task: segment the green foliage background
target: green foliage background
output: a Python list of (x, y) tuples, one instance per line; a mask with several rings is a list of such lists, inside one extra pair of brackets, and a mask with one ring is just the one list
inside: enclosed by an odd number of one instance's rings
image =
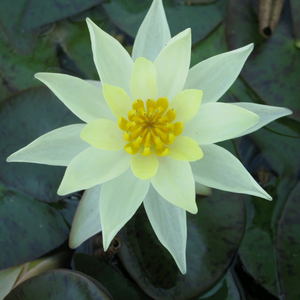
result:
[[(77, 251), (72, 262), (73, 270), (53, 270), (23, 282), (4, 299), (18, 299), (20, 292), (27, 299), (204, 299), (212, 300), (273, 299), (300, 300), (300, 157), (299, 153), (300, 145), (300, 2), (296, 0), (286, 1), (277, 29), (271, 38), (263, 39), (258, 32), (257, 2), (232, 0), (199, 1), (165, 0), (164, 4), (172, 35), (188, 27), (192, 29), (193, 42), (191, 66), (208, 57), (254, 42), (255, 48), (238, 79), (220, 101), (227, 102), (241, 101), (287, 107), (293, 110), (293, 115), (279, 120), (248, 136), (221, 144), (239, 158), (252, 175), (274, 199), (271, 203), (255, 197), (233, 194), (214, 190), (209, 198), (197, 196), (198, 215), (188, 215), (187, 276), (181, 274), (170, 255), (158, 241), (142, 208), (137, 213), (119, 233), (123, 246), (116, 256), (105, 262), (97, 255), (92, 256), (87, 243)], [(29, 261), (66, 246), (79, 195), (61, 199), (56, 193), (65, 168), (28, 164), (5, 163), (6, 157), (46, 132), (79, 121), (49, 90), (32, 77), (37, 72), (53, 72), (70, 74), (85, 79), (99, 80), (93, 61), (85, 18), (89, 17), (106, 31), (117, 38), (130, 52), (135, 35), (152, 1), (148, 0), (113, 0), (106, 2), (99, 0), (68, 0), (50, 1), (28, 0), (0, 1), (0, 208), (0, 270)]]

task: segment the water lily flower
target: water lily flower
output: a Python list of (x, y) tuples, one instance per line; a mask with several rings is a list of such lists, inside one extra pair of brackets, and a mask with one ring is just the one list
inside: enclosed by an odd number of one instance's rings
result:
[(101, 81), (88, 81), (62, 74), (39, 73), (34, 76), (47, 85), (66, 106), (84, 122), (59, 128), (40, 137), (8, 158), (8, 162), (28, 162), (52, 165), (68, 166), (58, 191), (59, 196), (81, 190), (85, 190), (74, 219), (70, 239), (70, 246), (74, 248), (93, 235), (102, 230), (104, 250), (108, 248), (112, 239), (143, 203), (151, 224), (159, 240), (171, 253), (182, 273), (186, 273), (186, 212), (197, 213), (195, 198), (195, 182), (221, 190), (252, 195), (270, 200), (272, 199), (256, 182), (235, 156), (215, 143), (251, 133), (277, 118), (291, 114), (289, 109), (248, 103), (218, 103), (217, 101), (235, 81), (253, 48), (253, 44), (215, 56), (200, 63), (189, 69), (191, 50), (191, 30), (187, 29), (171, 38), (169, 28), (161, 0), (154, 0), (136, 36), (131, 57), (119, 42), (99, 28), (88, 18), (87, 23), (91, 39), (94, 60)]

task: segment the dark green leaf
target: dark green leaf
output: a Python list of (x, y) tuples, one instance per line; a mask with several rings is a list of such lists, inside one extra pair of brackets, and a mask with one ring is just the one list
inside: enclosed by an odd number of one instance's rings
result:
[(5, 300), (17, 300), (21, 299), (26, 300), (40, 299), (47, 300), (56, 300), (60, 299), (69, 300), (112, 300), (112, 298), (100, 288), (101, 285), (91, 278), (90, 278), (79, 272), (61, 269), (46, 272), (43, 274), (29, 279), (19, 285), (8, 294), (5, 298)]
[(197, 300), (227, 300), (241, 300), (239, 292), (232, 275), (231, 274), (230, 270), (229, 269), (226, 274), (215, 287), (209, 291), (199, 298), (197, 296)]
[[(1, 38), (1, 30), (0, 33), (0, 68), (2, 80), (4, 88), (0, 92), (0, 101), (8, 95), (30, 87), (32, 87), (40, 84), (38, 81), (34, 79), (34, 73), (41, 72), (59, 70), (56, 55), (55, 44), (55, 40), (43, 37), (40, 36), (34, 49), (34, 54), (29, 56), (27, 55), (20, 54), (13, 49), (5, 40)], [(19, 45), (25, 42), (20, 39), (18, 41)]]
[[(299, 139), (292, 138), (262, 129), (250, 135), (252, 140), (248, 138), (243, 138), (238, 141), (238, 149), (243, 162), (258, 181), (273, 198), (273, 202), (252, 198), (252, 202), (247, 202), (246, 208), (247, 216), (247, 225), (245, 235), (239, 252), (243, 263), (250, 274), (254, 277), (258, 284), (262, 285), (270, 292), (275, 295), (279, 295), (280, 291), (277, 272), (277, 261), (278, 249), (276, 249), (277, 231), (277, 227), (287, 198), (297, 183), (298, 179), (300, 160), (298, 153), (300, 145)], [(261, 154), (259, 149), (264, 150)]]
[[(0, 1), (0, 24), (4, 31), (8, 42), (12, 46), (14, 50), (18, 51), (21, 55), (29, 55), (33, 50), (38, 32), (37, 30), (29, 32), (22, 27), (21, 22), (22, 16), (25, 9), (29, 0), (15, 0), (13, 3), (9, 1)], [(1, 42), (5, 41), (1, 37)], [(3, 51), (1, 48), (1, 55)], [(2, 69), (2, 62), (1, 64), (0, 64)]]
[(100, 282), (106, 287), (113, 297), (114, 300), (132, 299), (137, 300), (144, 300), (150, 299), (147, 295), (143, 293), (141, 289), (135, 284), (129, 280), (119, 272), (108, 264), (102, 261), (96, 259), (86, 254), (81, 253), (77, 253), (74, 258), (75, 269), (84, 273), (94, 278)]
[(0, 204), (1, 208), (0, 213), (0, 269), (4, 269), (11, 266), (33, 260), (43, 255), (53, 249), (59, 246), (68, 238), (69, 230), (61, 214), (47, 204), (43, 202), (25, 196), (17, 192), (0, 186)]
[(7, 163), (6, 158), (14, 152), (25, 146), (43, 134), (60, 127), (75, 123), (83, 123), (65, 107), (47, 87), (39, 87), (26, 90), (0, 103), (0, 137), (1, 141), (0, 150), (1, 154), (0, 161), (0, 177), (5, 184), (14, 188), (32, 197), (45, 201), (55, 201), (59, 198), (56, 193), (64, 172), (65, 168), (61, 167), (47, 166), (35, 164), (19, 163)]
[(75, 15), (84, 11), (102, 2), (102, 0), (84, 0), (86, 1), (78, 0), (67, 0), (47, 1), (33, 0), (29, 0), (23, 16), (22, 22), (22, 26), (27, 30), (35, 29), (43, 25), (57, 21)]
[(230, 48), (233, 49), (254, 42), (255, 47), (253, 52), (242, 71), (243, 76), (247, 82), (259, 96), (265, 104), (288, 107), (294, 111), (290, 118), (300, 121), (300, 112), (299, 101), (300, 87), (299, 83), (300, 79), (300, 49), (296, 47), (293, 35), (292, 24), (288, 6), (284, 7), (283, 15), (273, 36), (269, 39), (265, 40), (259, 35), (258, 30), (256, 7), (253, 1), (249, 0), (245, 1), (230, 0), (228, 10), (230, 13), (227, 18), (227, 36)]
[(244, 205), (242, 196), (214, 190), (212, 196), (208, 198), (200, 198), (197, 200), (199, 211), (197, 215), (188, 214), (187, 264), (187, 274), (183, 276), (180, 272), (173, 259), (168, 252), (160, 243), (151, 227), (144, 210), (140, 209), (135, 216), (124, 228), (119, 234), (123, 241), (123, 246), (119, 255), (125, 267), (141, 288), (155, 299), (187, 299), (198, 294), (202, 293), (216, 283), (224, 273), (228, 267), (239, 245), (243, 233), (244, 219)]
[(291, 194), (287, 201), (280, 219), (278, 226), (277, 251), (279, 280), (286, 300), (300, 299), (299, 279), (300, 277), (300, 234), (299, 236), (300, 228), (300, 209), (299, 211), (300, 203), (300, 184), (299, 182)]

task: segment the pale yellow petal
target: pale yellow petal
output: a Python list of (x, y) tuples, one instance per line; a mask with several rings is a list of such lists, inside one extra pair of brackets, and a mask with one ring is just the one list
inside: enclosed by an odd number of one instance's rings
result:
[(145, 156), (139, 153), (138, 153), (132, 156), (130, 163), (132, 171), (136, 177), (141, 178), (139, 179), (145, 180), (150, 178), (154, 176), (157, 172), (157, 170), (159, 165), (158, 160), (155, 154), (153, 154), (149, 156)]
[(170, 105), (170, 107), (175, 109), (176, 113), (176, 122), (186, 122), (193, 118), (198, 111), (200, 107), (202, 97), (203, 93), (201, 90), (191, 89), (187, 89), (189, 90), (184, 90), (175, 96)]
[(125, 91), (121, 88), (107, 84), (103, 84), (103, 92), (105, 99), (111, 110), (116, 118), (118, 118), (121, 116), (126, 119), (128, 118), (128, 113), (132, 108), (132, 100)]
[(142, 57), (137, 59), (134, 65), (133, 71), (130, 84), (132, 97), (134, 99), (132, 100), (141, 99), (144, 101), (150, 98), (155, 99), (157, 98), (156, 70), (155, 67), (151, 61)]
[(178, 136), (172, 144), (168, 146), (170, 149), (169, 157), (170, 157), (177, 160), (188, 161), (195, 161), (200, 159), (203, 157), (203, 153), (196, 141), (186, 136)]
[(81, 138), (85, 141), (90, 144), (94, 147), (104, 150), (108, 150), (115, 151), (122, 149), (127, 142), (123, 139), (123, 133), (116, 123), (112, 121), (104, 119), (98, 119), (92, 121), (87, 124), (81, 132)]

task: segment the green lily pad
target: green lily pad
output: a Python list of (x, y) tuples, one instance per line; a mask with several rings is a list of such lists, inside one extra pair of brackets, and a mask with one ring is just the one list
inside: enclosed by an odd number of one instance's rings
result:
[(82, 12), (102, 2), (102, 0), (87, 0), (83, 1), (79, 0), (67, 0), (51, 1), (29, 0), (23, 15), (22, 24), (25, 30), (31, 30), (42, 26), (46, 24), (52, 23), (77, 14)]
[(300, 291), (299, 287), (300, 269), (299, 270), (300, 262), (300, 226), (299, 222), (300, 218), (300, 213), (299, 209), (300, 205), (300, 184), (299, 182), (289, 197), (282, 213), (278, 226), (277, 252), (278, 266), (279, 279), (283, 294), (287, 300), (300, 299)]
[(54, 129), (71, 124), (82, 122), (61, 103), (48, 88), (42, 86), (23, 91), (10, 98), (0, 103), (0, 137), (1, 141), (0, 148), (1, 155), (0, 162), (0, 179), (7, 185), (27, 195), (37, 199), (50, 202), (58, 200), (57, 190), (64, 173), (65, 167), (47, 166), (37, 164), (19, 163), (7, 163), (6, 158), (14, 152), (25, 146), (40, 136)]
[(299, 19), (300, 11), (300, 5), (299, 1), (295, 0), (290, 0), (291, 10), (293, 25), (294, 32), (296, 39), (297, 47), (300, 48), (300, 17)]
[(209, 291), (200, 297), (194, 298), (192, 299), (203, 300), (201, 299), (210, 300), (240, 300), (240, 294), (230, 270), (228, 270), (224, 277), (218, 282), (216, 286), (215, 286)]
[(82, 253), (76, 253), (74, 259), (75, 269), (84, 273), (94, 278), (100, 282), (106, 287), (113, 297), (114, 300), (133, 299), (149, 300), (153, 298), (151, 298), (145, 294), (143, 292), (135, 283), (128, 279), (123, 275), (111, 266), (105, 262), (96, 259), (86, 254)]
[(244, 220), (244, 207), (243, 196), (215, 190), (210, 198), (199, 197), (197, 202), (199, 210), (198, 214), (194, 215), (188, 214), (187, 224), (188, 228), (187, 249), (187, 273), (182, 275), (168, 251), (158, 241), (143, 209), (139, 209), (136, 214), (118, 234), (123, 242), (123, 247), (119, 252), (119, 256), (126, 269), (138, 284), (147, 294), (156, 299), (188, 299), (193, 296), (198, 295), (210, 288), (219, 280), (226, 271), (239, 246), (243, 234)]
[(12, 300), (19, 299), (30, 300), (34, 299), (53, 300), (61, 299), (68, 300), (88, 300), (92, 299), (99, 300), (113, 300), (101, 285), (91, 278), (82, 273), (69, 270), (59, 269), (48, 271), (38, 276), (33, 277), (23, 282), (10, 292), (5, 298), (5, 300)]
[(1, 207), (0, 214), (0, 269), (4, 269), (18, 264), (33, 260), (43, 255), (62, 244), (68, 237), (69, 233), (69, 229), (61, 214), (44, 202), (28, 197), (10, 189), (0, 186), (0, 203)]
[[(300, 169), (300, 158), (298, 154), (300, 144), (299, 139), (292, 138), (266, 129), (261, 129), (248, 137), (240, 139), (236, 142), (239, 154), (243, 163), (250, 171), (267, 192), (273, 197), (273, 202), (268, 202), (262, 199), (252, 197), (252, 201), (247, 203), (246, 207), (247, 221), (244, 238), (239, 251), (240, 256), (245, 267), (255, 279), (257, 283), (262, 285), (275, 296), (280, 296), (280, 285), (278, 279), (281, 280), (277, 272), (277, 258), (279, 251), (276, 247), (276, 242), (278, 239), (278, 222), (282, 217), (282, 211), (285, 205), (287, 199), (297, 183)], [(291, 125), (299, 127), (298, 121)], [(280, 124), (274, 128), (280, 129), (283, 125)]]
[(245, 1), (229, 0), (228, 5), (228, 10), (230, 13), (227, 18), (226, 30), (228, 42), (231, 49), (237, 48), (244, 45), (254, 42), (255, 46), (253, 53), (250, 56), (242, 71), (242, 75), (248, 83), (262, 100), (266, 104), (287, 107), (294, 111), (290, 118), (300, 121), (300, 116), (299, 98), (300, 90), (299, 80), (300, 60), (300, 49), (296, 47), (291, 25), (292, 21), (290, 17), (288, 6), (284, 7), (283, 14), (276, 30), (273, 36), (266, 40), (261, 37), (258, 32), (257, 17), (255, 2), (249, 0)]
[[(59, 70), (55, 49), (55, 41), (40, 36), (34, 48), (34, 54), (29, 56), (21, 54), (15, 51), (4, 38), (1, 38), (1, 30), (0, 32), (0, 68), (3, 88), (0, 92), (0, 100), (4, 99), (7, 96), (27, 88), (39, 85), (40, 83), (34, 79), (34, 74), (38, 72), (51, 72)], [(17, 39), (19, 44), (25, 43), (21, 39)]]
[[(188, 6), (182, 1), (173, 1), (169, 0), (164, 2), (164, 6), (172, 37), (186, 28), (192, 28), (192, 39), (193, 43), (197, 42), (202, 39), (218, 25), (223, 19), (223, 5), (222, 1), (217, 1), (211, 4), (207, 5)], [(116, 24), (119, 28), (134, 38), (152, 2), (151, 0), (142, 2), (138, 1), (113, 0), (109, 3), (104, 3), (103, 5), (112, 22)]]
[[(30, 0), (15, 0), (12, 6), (12, 2), (8, 1), (0, 1), (0, 25), (5, 33), (6, 38), (9, 43), (13, 49), (23, 55), (27, 55), (31, 54), (35, 44), (38, 33), (38, 30), (32, 31), (28, 31), (23, 28), (21, 24), (22, 15), (29, 1)], [(3, 40), (1, 37), (1, 43)], [(3, 50), (1, 50), (1, 55)]]

